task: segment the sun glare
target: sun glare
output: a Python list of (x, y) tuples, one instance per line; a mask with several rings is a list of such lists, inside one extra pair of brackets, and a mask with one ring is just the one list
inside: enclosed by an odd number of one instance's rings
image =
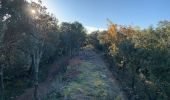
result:
[(31, 10), (32, 14), (35, 14), (37, 12), (33, 9)]

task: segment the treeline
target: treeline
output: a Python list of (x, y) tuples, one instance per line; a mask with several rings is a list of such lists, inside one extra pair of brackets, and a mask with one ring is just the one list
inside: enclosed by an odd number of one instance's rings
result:
[(110, 68), (119, 81), (122, 85), (122, 89), (127, 93), (127, 96), (129, 100), (170, 100), (170, 64), (170, 21), (162, 21), (158, 23), (157, 27), (153, 28), (154, 27), (149, 27), (145, 29), (134, 28), (130, 26), (122, 26), (114, 24), (111, 21), (109, 25), (108, 31), (104, 31), (102, 32), (98, 31), (94, 32), (88, 36), (88, 42), (90, 43), (104, 54), (106, 60), (110, 64)]
[(35, 88), (34, 94), (35, 100), (38, 100), (38, 93), (37, 89), (39, 80), (39, 70), (41, 70), (41, 66), (47, 64), (51, 63), (54, 59), (58, 59), (59, 57), (73, 54), (72, 52), (77, 50), (81, 48), (84, 44), (86, 36), (86, 31), (82, 24), (78, 22), (69, 23), (65, 22), (58, 24), (58, 21), (55, 16), (47, 12), (46, 7), (42, 6), (42, 2), (39, 0), (39, 3), (34, 2), (30, 2), (30, 3), (25, 0), (1, 0), (0, 3), (0, 94), (1, 100), (6, 100), (11, 99), (11, 96), (16, 96), (17, 93), (14, 93), (14, 91), (17, 92), (17, 90), (12, 90), (14, 85), (19, 88), (23, 88), (23, 83), (31, 81)]

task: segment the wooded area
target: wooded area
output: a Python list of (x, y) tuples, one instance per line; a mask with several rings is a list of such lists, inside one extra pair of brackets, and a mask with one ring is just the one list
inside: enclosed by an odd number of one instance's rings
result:
[[(1, 0), (0, 3), (0, 96), (1, 100), (15, 100), (19, 96), (28, 88), (34, 87), (34, 100), (40, 100), (38, 92), (38, 87), (39, 83), (44, 81), (44, 78), (47, 72), (51, 68), (47, 67), (55, 61), (53, 60), (60, 60), (61, 57), (67, 57), (71, 58), (81, 49), (86, 46), (93, 46), (96, 51), (101, 54), (106, 63), (108, 63), (108, 67), (113, 76), (117, 79), (128, 100), (170, 100), (170, 37), (170, 21), (160, 21), (156, 27), (149, 27), (145, 29), (141, 29), (136, 27), (119, 25), (115, 24), (108, 20), (108, 30), (104, 31), (95, 31), (87, 35), (87, 31), (81, 23), (77, 22), (70, 23), (68, 22), (62, 22), (60, 25), (56, 17), (48, 12), (46, 7), (42, 6), (42, 2), (28, 2), (24, 0)], [(59, 72), (63, 73), (67, 70), (67, 66), (61, 66)]]
[(104, 32), (101, 32), (97, 31), (92, 34), (89, 35), (90, 42), (97, 48), (102, 52), (104, 53), (105, 57), (110, 64), (110, 68), (121, 83), (123, 87), (124, 91), (126, 91), (129, 97), (129, 100), (169, 100), (170, 98), (169, 96), (170, 92), (170, 77), (169, 79), (170, 72), (169, 68), (170, 64), (170, 50), (169, 52), (170, 43), (169, 45), (170, 39), (170, 22), (168, 21), (161, 21), (156, 28), (151, 27), (142, 30), (137, 28), (133, 28), (130, 26), (122, 26), (111, 23), (109, 25), (108, 31)]

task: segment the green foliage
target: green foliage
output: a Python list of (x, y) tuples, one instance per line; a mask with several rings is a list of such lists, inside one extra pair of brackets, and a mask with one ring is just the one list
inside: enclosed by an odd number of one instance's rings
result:
[[(103, 47), (103, 51), (106, 55), (106, 57), (111, 66), (118, 66), (115, 68), (116, 67), (111, 67), (111, 69), (115, 69), (113, 73), (118, 73), (116, 74), (115, 74), (119, 79), (123, 86), (125, 91), (128, 91), (127, 94), (128, 95), (130, 100), (137, 100), (135, 99), (142, 100), (169, 100), (170, 98), (168, 94), (170, 94), (170, 81), (169, 77), (170, 73), (169, 66), (170, 58), (169, 60), (170, 54), (169, 48), (170, 46), (170, 22), (168, 21), (161, 21), (156, 28), (149, 27), (148, 29), (140, 30), (133, 30), (133, 28), (124, 27), (120, 26), (120, 27), (121, 28), (117, 29), (111, 25), (109, 28), (108, 32), (107, 32), (103, 35), (101, 35), (101, 38), (94, 38), (98, 40), (97, 41), (98, 45)], [(98, 42), (98, 41), (103, 41), (99, 43)], [(116, 31), (113, 30), (118, 30)], [(110, 37), (112, 36), (113, 38)]]
[(63, 22), (60, 27), (61, 37), (61, 42), (60, 46), (61, 52), (65, 53), (66, 54), (72, 55), (73, 51), (73, 48), (74, 50), (82, 48), (80, 47), (83, 46), (85, 41), (86, 35), (84, 27), (79, 22), (69, 23)]
[[(27, 80), (33, 79), (33, 71), (35, 51), (36, 52), (42, 53), (42, 57), (40, 59), (40, 72), (41, 70), (41, 66), (47, 64), (52, 63), (53, 61), (61, 56), (65, 56), (66, 55), (71, 54), (80, 48), (84, 45), (85, 38), (86, 36), (86, 32), (84, 28), (81, 23), (77, 22), (72, 23), (68, 23), (64, 22), (63, 24), (59, 25), (57, 20), (54, 15), (51, 14), (46, 11), (46, 7), (42, 6), (42, 3), (40, 2), (37, 3), (35, 2), (28, 3), (27, 1), (23, 0), (2, 0), (0, 6), (1, 4), (0, 13), (0, 51), (1, 53), (0, 58), (3, 54), (5, 60), (0, 59), (0, 65), (5, 65), (4, 77), (5, 83), (9, 83), (15, 80), (19, 80), (22, 78), (29, 79)], [(10, 98), (10, 88), (7, 88), (6, 100)], [(19, 83), (24, 84), (25, 81), (22, 81)], [(32, 10), (36, 11), (33, 14)], [(7, 86), (12, 88), (9, 84)], [(21, 87), (20, 89), (22, 89), (22, 85)]]

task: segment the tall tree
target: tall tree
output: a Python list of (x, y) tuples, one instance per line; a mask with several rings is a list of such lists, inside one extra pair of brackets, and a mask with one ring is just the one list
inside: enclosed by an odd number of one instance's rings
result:
[(0, 25), (1, 23), (0, 28), (1, 26), (0, 33), (1, 33), (0, 36), (0, 55), (1, 53), (0, 58), (0, 99), (3, 100), (4, 98), (4, 81), (3, 80), (4, 76), (3, 78), (4, 74), (3, 75), (4, 71), (3, 72), (4, 68), (5, 57), (4, 52), (5, 52), (4, 49), (4, 45), (3, 40), (4, 42), (3, 38), (4, 40), (4, 34), (5, 32), (4, 31), (6, 30), (6, 26), (5, 25), (2, 21), (2, 17), (1, 19), (0, 22), (1, 20)]
[(31, 4), (32, 10), (32, 15), (33, 15), (32, 17), (34, 26), (33, 31), (33, 32), (35, 36), (35, 40), (34, 44), (32, 44), (34, 48), (33, 52), (32, 52), (34, 71), (34, 98), (35, 100), (39, 100), (38, 91), (39, 72), (39, 68), (41, 60), (43, 55), (45, 44), (46, 39), (47, 37), (47, 33), (50, 32), (48, 31), (54, 27), (51, 26), (55, 25), (54, 18), (51, 16), (46, 12), (46, 9), (43, 5), (42, 7), (42, 2), (39, 0), (39, 3), (32, 2)]
[(4, 64), (5, 60), (5, 57), (4, 52), (5, 54), (4, 43), (4, 38), (5, 32), (7, 28), (6, 23), (6, 21), (8, 17), (2, 9), (2, 8), (6, 3), (7, 2), (0, 1), (0, 99), (3, 100), (4, 100), (4, 70), (5, 62)]

